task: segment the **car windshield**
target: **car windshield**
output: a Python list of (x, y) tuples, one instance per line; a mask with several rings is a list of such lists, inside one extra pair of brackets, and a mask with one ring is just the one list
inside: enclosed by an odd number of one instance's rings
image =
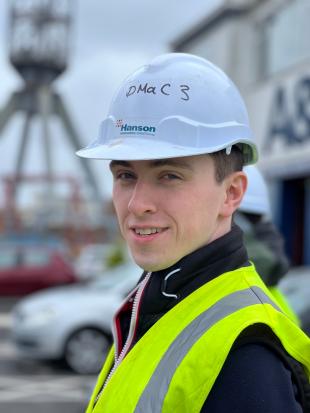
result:
[(18, 267), (20, 266), (35, 267), (43, 266), (48, 264), (50, 255), (47, 250), (33, 249), (11, 248), (3, 248), (0, 252), (0, 269), (4, 269)]
[(5, 249), (0, 252), (0, 269), (4, 268), (8, 268), (15, 267), (17, 264), (17, 251), (15, 250), (11, 250)]
[(23, 258), (24, 258), (23, 264), (27, 266), (43, 266), (48, 264), (50, 259), (50, 254), (48, 251), (42, 250), (27, 250), (29, 251), (25, 251)]

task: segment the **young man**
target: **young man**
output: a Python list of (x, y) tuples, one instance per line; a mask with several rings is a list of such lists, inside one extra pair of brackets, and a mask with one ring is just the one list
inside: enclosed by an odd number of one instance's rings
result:
[[(295, 413), (303, 411), (306, 392), (299, 382), (301, 377), (308, 384), (310, 364), (310, 342), (297, 326), (279, 309), (268, 290), (248, 261), (241, 230), (232, 224), (232, 216), (240, 204), (247, 185), (246, 174), (241, 170), (244, 164), (254, 163), (257, 157), (256, 148), (251, 136), (246, 109), (237, 89), (222, 71), (204, 59), (186, 54), (167, 54), (157, 58), (128, 77), (121, 86), (112, 102), (108, 117), (102, 124), (98, 139), (77, 154), (88, 158), (111, 159), (110, 167), (114, 178), (113, 199), (121, 231), (136, 262), (144, 271), (140, 281), (114, 317), (114, 346), (103, 367), (87, 412), (136, 412), (147, 413), (166, 412)], [(298, 365), (299, 375), (291, 365)]]

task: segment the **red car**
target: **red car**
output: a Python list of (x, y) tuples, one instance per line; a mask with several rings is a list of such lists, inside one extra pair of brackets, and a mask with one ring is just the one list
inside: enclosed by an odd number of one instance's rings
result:
[(58, 249), (53, 249), (40, 246), (2, 246), (0, 250), (0, 295), (21, 296), (45, 288), (63, 284), (68, 284), (76, 282), (77, 280), (73, 267), (62, 252)]

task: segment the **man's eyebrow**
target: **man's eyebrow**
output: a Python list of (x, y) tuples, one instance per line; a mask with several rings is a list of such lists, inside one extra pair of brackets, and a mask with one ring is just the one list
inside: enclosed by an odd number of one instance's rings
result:
[[(177, 167), (193, 171), (193, 167), (188, 163), (184, 160), (179, 159), (175, 158), (167, 158), (169, 159), (165, 159), (151, 160), (149, 162), (149, 166), (152, 168), (163, 167), (167, 166), (168, 167)], [(117, 160), (112, 160), (109, 165), (110, 169), (111, 170), (118, 166), (124, 167), (128, 168), (133, 167), (131, 163), (132, 162), (127, 161)]]
[(130, 162), (126, 161), (114, 160), (112, 160), (109, 165), (110, 169), (111, 170), (116, 167), (118, 166), (129, 167), (131, 166)]
[(175, 167), (179, 167), (184, 169), (193, 170), (193, 167), (188, 163), (184, 160), (172, 158), (164, 159), (156, 160), (152, 161), (151, 166), (153, 167), (170, 166)]

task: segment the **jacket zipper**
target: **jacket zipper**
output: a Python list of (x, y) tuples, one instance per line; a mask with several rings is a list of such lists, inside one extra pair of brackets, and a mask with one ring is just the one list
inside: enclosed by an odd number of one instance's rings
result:
[[(122, 350), (118, 357), (117, 354), (117, 346), (115, 346), (115, 361), (114, 365), (106, 379), (104, 384), (102, 388), (96, 397), (95, 404), (96, 404), (107, 384), (110, 380), (115, 371), (119, 365), (126, 355), (131, 345), (135, 335), (137, 323), (138, 315), (139, 311), (138, 311), (141, 299), (145, 288), (151, 276), (151, 272), (148, 272), (137, 288), (133, 303), (129, 330), (127, 338)], [(113, 328), (113, 337), (117, 336)], [(133, 294), (131, 293), (129, 297)]]

